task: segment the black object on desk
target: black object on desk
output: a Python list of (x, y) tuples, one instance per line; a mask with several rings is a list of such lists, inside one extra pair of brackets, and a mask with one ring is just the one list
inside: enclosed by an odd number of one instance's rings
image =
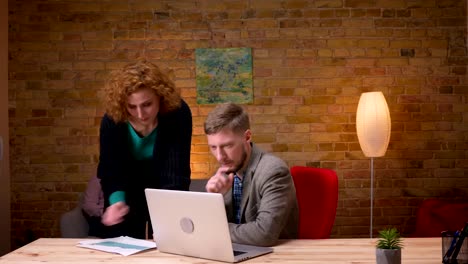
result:
[[(447, 231), (442, 232), (442, 240), (443, 252), (446, 252), (443, 256), (442, 263), (447, 264), (463, 264), (468, 263), (468, 243), (464, 243), (465, 239), (468, 234), (468, 222), (466, 222), (465, 225), (461, 231), (457, 231), (453, 233), (453, 234)], [(448, 241), (451, 241), (449, 246)], [(460, 253), (461, 258), (458, 257)]]
[(468, 235), (468, 222), (467, 222), (462, 230), (458, 240), (451, 258), (453, 259), (457, 259), (459, 253), (461, 248), (462, 248), (465, 237)]

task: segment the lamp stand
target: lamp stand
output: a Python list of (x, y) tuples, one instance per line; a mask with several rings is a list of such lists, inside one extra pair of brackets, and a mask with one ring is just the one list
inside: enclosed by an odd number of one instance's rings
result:
[(371, 175), (370, 192), (371, 192), (370, 195), (370, 238), (374, 237), (373, 236), (373, 207), (374, 193), (373, 189), (374, 185), (374, 174), (373, 161), (373, 157), (371, 157), (370, 168)]

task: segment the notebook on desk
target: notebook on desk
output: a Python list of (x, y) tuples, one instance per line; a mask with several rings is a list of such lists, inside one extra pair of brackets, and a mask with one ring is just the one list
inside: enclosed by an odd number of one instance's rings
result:
[(159, 250), (163, 252), (208, 259), (227, 262), (238, 262), (272, 252), (273, 248), (236, 244), (231, 242), (227, 219), (222, 195), (215, 193), (194, 192), (152, 189), (145, 189), (145, 193), (153, 229), (155, 242)]

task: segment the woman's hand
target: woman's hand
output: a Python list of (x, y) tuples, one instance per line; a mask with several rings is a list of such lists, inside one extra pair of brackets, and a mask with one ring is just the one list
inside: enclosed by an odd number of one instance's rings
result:
[(124, 220), (124, 216), (129, 213), (129, 208), (126, 204), (125, 202), (117, 202), (117, 203), (110, 205), (112, 206), (107, 207), (102, 217), (101, 221), (104, 225), (109, 226), (114, 225), (120, 223)]

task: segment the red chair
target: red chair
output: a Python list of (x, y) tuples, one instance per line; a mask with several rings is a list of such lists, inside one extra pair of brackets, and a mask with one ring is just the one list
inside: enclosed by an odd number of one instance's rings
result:
[(324, 239), (329, 238), (335, 221), (338, 198), (338, 181), (336, 172), (330, 169), (298, 166), (293, 166), (290, 171), (295, 185), (299, 209), (299, 239)]
[(419, 207), (416, 216), (416, 229), (412, 236), (415, 237), (440, 237), (442, 231), (452, 231), (461, 230), (464, 226), (465, 222), (468, 222), (468, 202), (461, 202), (455, 203), (434, 198), (423, 200)]

